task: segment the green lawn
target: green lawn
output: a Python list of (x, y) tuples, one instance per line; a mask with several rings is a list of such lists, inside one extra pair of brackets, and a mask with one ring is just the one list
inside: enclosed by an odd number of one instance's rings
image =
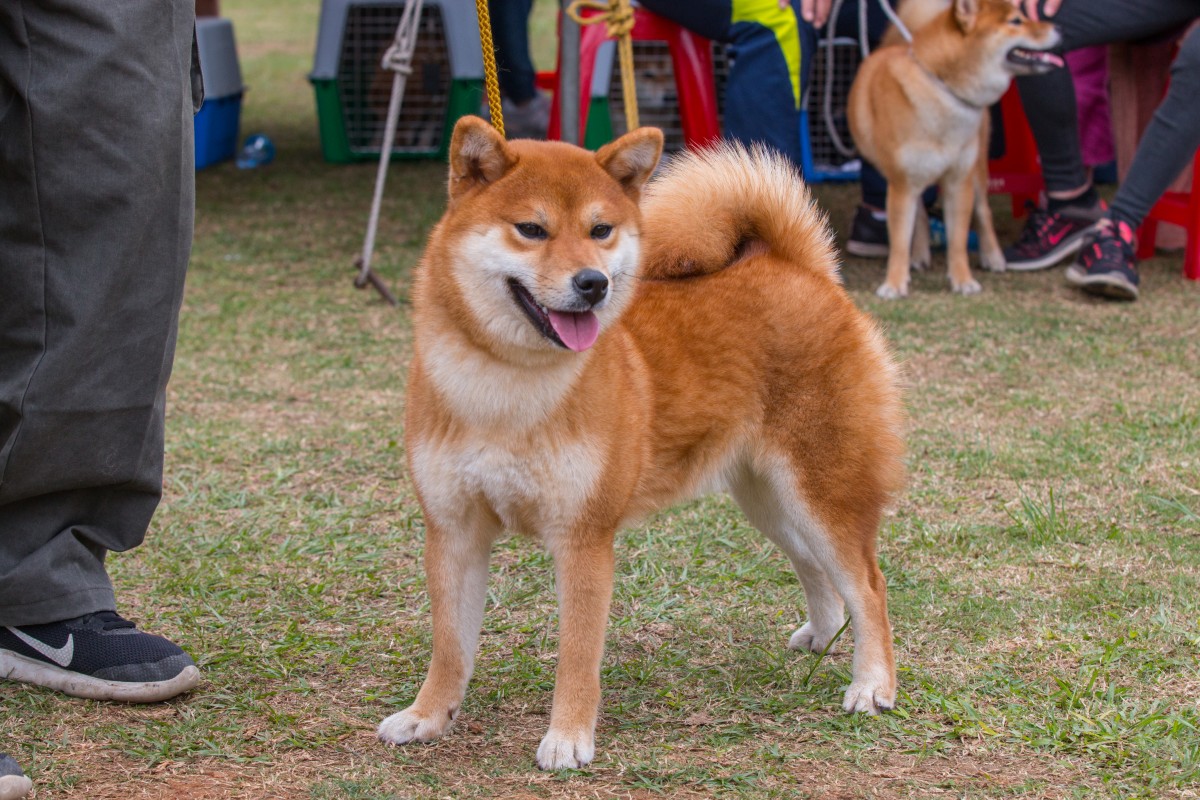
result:
[[(1124, 306), (1091, 301), (1066, 288), (1060, 268), (1038, 274), (981, 274), (982, 296), (951, 296), (941, 271), (919, 276), (906, 302), (877, 301), (880, 263), (848, 259), (843, 271), (854, 300), (881, 320), (904, 367), (910, 411), (910, 486), (880, 532), (902, 685), (897, 712), (877, 718), (844, 716), (838, 702), (849, 675), (849, 653), (819, 658), (785, 650), (787, 636), (803, 616), (803, 597), (787, 563), (722, 497), (666, 511), (621, 539), (595, 763), (578, 773), (539, 774), (532, 758), (548, 720), (557, 630), (549, 560), (532, 541), (508, 539), (497, 548), (477, 672), (456, 729), (439, 744), (390, 749), (375, 742), (373, 726), (412, 699), (430, 657), (430, 622), (420, 562), (423, 523), (403, 466), (402, 410), (410, 337), (409, 308), (394, 309), (351, 285), (372, 194), (375, 166), (323, 164), (309, 85), (317, 3), (226, 1), (222, 8), (235, 22), (247, 85), (242, 133), (266, 131), (279, 149), (275, 164), (252, 172), (224, 165), (199, 173), (196, 238), (169, 407), (166, 497), (144, 547), (109, 560), (126, 616), (185, 645), (204, 669), (204, 683), (187, 698), (145, 708), (75, 700), (14, 684), (0, 684), (0, 747), (17, 757), (36, 781), (37, 798), (804, 797), (822, 798), (1197, 797), (1200, 780), (1200, 286), (1183, 281), (1177, 254), (1145, 263), (1142, 301)], [(393, 167), (375, 265), (401, 295), (444, 196), (444, 166), (410, 161)], [(820, 185), (815, 191), (839, 229), (848, 225), (857, 187)], [(1019, 230), (1002, 197), (995, 200), (1002, 240)]]

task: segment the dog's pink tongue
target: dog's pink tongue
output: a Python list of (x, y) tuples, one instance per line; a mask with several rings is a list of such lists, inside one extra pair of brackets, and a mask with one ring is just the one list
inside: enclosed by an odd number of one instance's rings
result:
[(599, 331), (599, 325), (595, 314), (591, 311), (576, 313), (549, 310), (549, 318), (554, 329), (564, 344), (570, 349), (578, 352), (583, 351), (591, 347), (597, 339)]

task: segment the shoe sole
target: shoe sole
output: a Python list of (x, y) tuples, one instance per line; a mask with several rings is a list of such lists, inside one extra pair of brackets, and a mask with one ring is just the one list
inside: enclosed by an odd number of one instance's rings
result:
[(80, 698), (135, 703), (151, 703), (170, 699), (195, 687), (199, 682), (200, 677), (198, 669), (194, 666), (185, 667), (178, 675), (167, 681), (137, 683), (133, 682), (110, 681), (85, 675), (32, 659), (10, 651), (0, 651), (0, 678), (35, 684)]
[(12, 775), (0, 776), (0, 800), (18, 800), (27, 796), (32, 790), (32, 782), (28, 777)]
[(889, 248), (887, 244), (873, 244), (850, 240), (846, 244), (847, 252), (854, 256), (866, 258), (886, 258), (889, 253)]
[(1067, 237), (1054, 249), (1037, 258), (1023, 261), (1014, 261), (1005, 254), (1007, 269), (1011, 271), (1034, 271), (1043, 270), (1054, 266), (1069, 257), (1075, 254), (1081, 249), (1083, 242), (1087, 235), (1095, 229), (1096, 225), (1091, 225)]
[(1066, 272), (1067, 282), (1089, 294), (1111, 299), (1131, 301), (1138, 299), (1139, 293), (1138, 287), (1120, 274), (1108, 274), (1088, 275), (1073, 264)]

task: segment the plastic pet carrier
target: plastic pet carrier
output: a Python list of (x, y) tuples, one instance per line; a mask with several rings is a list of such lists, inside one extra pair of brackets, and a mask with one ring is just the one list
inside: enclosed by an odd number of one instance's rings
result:
[[(400, 0), (323, 0), (314, 65), (310, 78), (315, 94), (322, 150), (326, 161), (341, 163), (379, 159), (382, 144), (394, 73), (380, 65), (383, 57), (393, 42), (405, 3)], [(479, 113), (483, 95), (483, 70), (475, 3), (470, 0), (424, 0), (411, 73), (407, 80), (392, 151), (392, 158), (445, 158), (453, 125), (463, 115)]]
[(850, 134), (846, 109), (849, 92), (861, 60), (860, 45), (856, 39), (843, 37), (820, 40), (812, 61), (810, 78), (801, 111), (801, 145), (802, 167), (805, 178), (810, 182), (859, 180), (861, 163)]

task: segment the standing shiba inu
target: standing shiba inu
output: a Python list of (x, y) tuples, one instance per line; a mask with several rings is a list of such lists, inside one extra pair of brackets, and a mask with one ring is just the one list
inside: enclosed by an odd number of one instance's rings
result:
[[(1032, 21), (1007, 0), (910, 0), (901, 9), (902, 18), (915, 21), (911, 45), (889, 45), (876, 50), (861, 65), (848, 97), (849, 126), (858, 149), (888, 180), (887, 207), (889, 251), (885, 282), (877, 289), (878, 296), (891, 299), (907, 296), (911, 255), (918, 264), (929, 262), (928, 227), (916, 224), (922, 210), (919, 196), (928, 185), (940, 184), (946, 221), (948, 274), (953, 291), (966, 295), (982, 289), (971, 275), (966, 252), (972, 207), (978, 220), (982, 264), (994, 270), (1004, 269), (1004, 259), (995, 234), (987, 198), (987, 108), (1001, 98), (1015, 75), (1042, 73), (1062, 65), (1062, 58), (1044, 51), (1058, 44), (1060, 36), (1051, 23)], [(940, 13), (930, 14), (930, 1), (946, 7)], [(919, 244), (912, 253), (914, 230)]]
[(640, 197), (661, 153), (662, 134), (639, 128), (593, 153), (560, 142), (505, 141), (481, 119), (465, 118), (455, 128), (450, 149), (449, 208), (432, 233), (413, 288), (415, 354), (409, 375), (406, 421), (407, 460), (426, 519), (425, 565), (433, 616), (433, 653), (428, 675), (412, 706), (383, 720), (377, 735), (390, 744), (432, 740), (446, 732), (459, 710), (472, 669), (485, 603), (490, 544), (507, 528), (539, 538), (555, 557), (560, 613), (559, 657), (550, 725), (536, 756), (542, 769), (574, 768), (592, 761), (600, 692), (599, 674), (614, 571), (614, 537), (619, 529), (673, 503), (715, 489), (729, 489), (750, 518), (790, 558), (806, 591), (809, 619), (791, 637), (789, 647), (821, 651), (835, 638), (849, 607), (856, 644), (845, 710), (874, 713), (894, 707), (896, 684), (884, 579), (877, 565), (875, 543), (882, 512), (903, 481), (902, 413), (894, 366), (880, 333), (841, 288), (829, 230), (800, 181), (779, 157), (729, 146), (679, 158)]

